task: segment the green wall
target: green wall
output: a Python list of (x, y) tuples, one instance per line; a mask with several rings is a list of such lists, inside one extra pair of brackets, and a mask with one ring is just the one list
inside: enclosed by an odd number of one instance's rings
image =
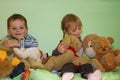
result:
[(80, 17), (83, 23), (83, 28), (82, 37), (83, 37), (88, 34), (92, 33), (97, 34), (101, 36), (111, 36), (115, 39), (115, 43), (113, 44), (115, 48), (119, 48), (120, 46), (120, 4), (120, 0), (0, 0), (0, 39), (6, 35), (7, 34), (6, 29), (6, 24), (7, 18), (11, 15), (15, 13), (19, 13), (23, 15), (27, 18), (29, 30), (29, 33), (33, 35), (39, 42), (39, 48), (44, 52), (48, 52), (50, 55), (52, 51), (56, 47), (62, 37), (62, 32), (60, 28), (60, 24), (63, 17), (65, 15), (69, 13), (73, 13)]

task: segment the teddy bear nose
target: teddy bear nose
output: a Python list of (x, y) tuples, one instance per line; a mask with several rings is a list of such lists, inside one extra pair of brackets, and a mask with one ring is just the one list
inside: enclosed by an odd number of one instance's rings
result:
[(106, 49), (104, 48), (101, 50), (106, 51)]

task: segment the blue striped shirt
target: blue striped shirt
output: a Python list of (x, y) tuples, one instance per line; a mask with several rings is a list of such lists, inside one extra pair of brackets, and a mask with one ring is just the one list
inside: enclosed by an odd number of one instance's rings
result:
[[(36, 39), (32, 36), (28, 34), (27, 33), (24, 37), (24, 40), (19, 41), (20, 47), (25, 48), (38, 47), (38, 43)], [(6, 36), (9, 38), (16, 39), (10, 35)]]

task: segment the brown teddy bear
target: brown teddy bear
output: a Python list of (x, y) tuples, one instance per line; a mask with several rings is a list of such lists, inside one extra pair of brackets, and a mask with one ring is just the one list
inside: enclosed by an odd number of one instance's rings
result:
[(116, 67), (120, 66), (120, 49), (114, 49), (116, 50), (112, 50), (110, 51), (100, 59), (100, 63), (102, 64), (104, 69), (106, 70), (104, 71), (117, 71), (115, 70), (116, 68)]
[(114, 41), (115, 40), (111, 37), (99, 37), (96, 39), (92, 40), (92, 48), (95, 50), (96, 54), (93, 60), (93, 65), (97, 67), (96, 68), (100, 69), (102, 71), (114, 71), (116, 67), (120, 65), (120, 59), (119, 61), (120, 55), (120, 49), (113, 50), (112, 51), (111, 46)]
[(8, 58), (6, 51), (0, 50), (0, 79), (3, 78), (4, 78), (10, 75), (14, 69), (20, 62), (20, 60), (16, 57), (9, 56)]
[(117, 67), (115, 66), (119, 66), (120, 64), (120, 59), (119, 61), (120, 55), (120, 49), (117, 49), (113, 50), (112, 51), (111, 46), (114, 41), (115, 40), (111, 37), (101, 37), (95, 34), (90, 34), (86, 36), (85, 37), (83, 40), (83, 47), (87, 56), (91, 58), (91, 62), (92, 64), (95, 68), (96, 69), (100, 69), (102, 71), (112, 71)]
[(86, 36), (83, 38), (83, 47), (86, 54), (89, 58), (93, 58), (96, 54), (96, 53), (93, 48), (92, 46), (92, 42), (91, 44), (92, 40), (93, 40), (97, 39), (99, 36), (95, 34), (90, 34)]
[(69, 35), (63, 39), (62, 42), (64, 44), (68, 46), (71, 46), (71, 48), (66, 51), (66, 52), (61, 55), (57, 56), (51, 56), (47, 62), (43, 65), (41, 63), (41, 68), (45, 69), (49, 71), (54, 70), (58, 71), (59, 70), (63, 67), (63, 65), (69, 62), (71, 62), (75, 64), (75, 65), (79, 63), (84, 64), (89, 62), (90, 61), (86, 58), (82, 56), (81, 57), (77, 57), (76, 55), (76, 52), (81, 48), (82, 44), (76, 37), (72, 35)]

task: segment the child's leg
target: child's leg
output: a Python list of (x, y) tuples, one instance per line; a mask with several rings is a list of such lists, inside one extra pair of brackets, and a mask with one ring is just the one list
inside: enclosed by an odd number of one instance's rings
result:
[(23, 62), (22, 62), (15, 67), (10, 75), (10, 78), (13, 78), (17, 76), (25, 71), (25, 66)]
[(93, 68), (91, 64), (87, 63), (82, 65), (78, 68), (78, 73), (80, 73), (82, 78), (88, 79), (87, 78), (89, 73), (93, 73)]
[(71, 80), (74, 76), (75, 71), (76, 73), (76, 68), (74, 64), (72, 63), (66, 63), (61, 70), (62, 80)]

